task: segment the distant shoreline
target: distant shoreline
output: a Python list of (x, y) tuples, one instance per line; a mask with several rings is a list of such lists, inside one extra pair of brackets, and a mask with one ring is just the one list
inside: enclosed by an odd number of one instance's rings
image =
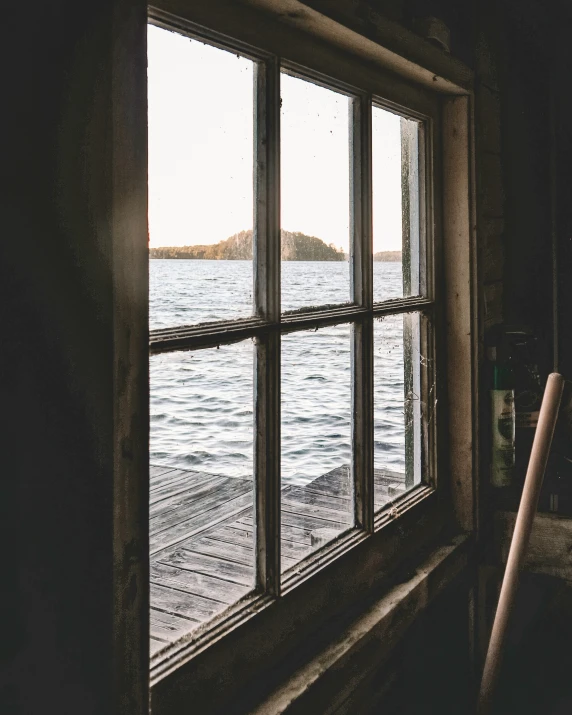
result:
[[(169, 246), (155, 247), (149, 247), (149, 257), (155, 259), (180, 260), (252, 260), (253, 232), (250, 228), (215, 244), (203, 245)], [(349, 255), (333, 244), (326, 244), (322, 239), (299, 232), (292, 232), (282, 229), (281, 234), (281, 261), (348, 261)], [(374, 253), (373, 261), (392, 262), (401, 261), (401, 251), (385, 251)]]
[[(235, 258), (212, 258), (181, 256), (167, 256), (153, 255), (154, 249), (150, 249), (150, 254), (149, 258), (152, 260), (195, 260), (200, 261), (207, 260), (220, 261), (224, 260), (233, 261), (250, 261), (253, 259)], [(401, 252), (380, 252), (373, 255), (373, 262), (402, 262)], [(315, 262), (340, 262), (340, 259), (330, 259), (326, 258), (320, 259), (297, 259), (287, 258), (282, 260), (287, 261), (300, 262), (304, 261)], [(349, 258), (346, 253), (343, 262), (348, 262)], [(386, 258), (384, 254), (391, 254)], [(397, 257), (393, 254), (399, 254)]]

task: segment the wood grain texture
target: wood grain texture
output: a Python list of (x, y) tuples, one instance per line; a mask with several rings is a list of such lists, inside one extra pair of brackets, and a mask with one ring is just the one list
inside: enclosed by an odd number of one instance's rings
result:
[[(106, 101), (106, 134), (94, 148), (109, 162), (104, 182), (99, 185), (91, 183), (92, 166), (86, 163), (86, 173), (90, 178), (88, 195), (110, 195), (110, 213), (101, 214), (91, 206), (90, 220), (102, 233), (109, 229), (110, 243), (107, 268), (111, 281), (113, 353), (112, 392), (90, 379), (91, 389), (109, 403), (112, 410), (113, 457), (113, 559), (113, 711), (134, 715), (148, 712), (149, 688), (149, 652), (148, 533), (149, 447), (148, 268), (147, 105), (147, 5), (141, 0), (117, 0), (111, 4), (109, 39), (102, 41), (96, 66), (105, 67), (105, 47), (109, 47), (110, 65), (106, 73), (110, 83), (110, 94)], [(104, 297), (103, 282), (90, 287), (97, 304)], [(84, 137), (74, 151), (84, 157)], [(79, 251), (76, 260), (79, 265), (87, 262), (87, 257)], [(90, 241), (77, 226), (75, 232), (82, 236), (82, 245)], [(103, 74), (93, 84), (99, 89), (105, 82)], [(90, 106), (87, 123), (92, 126), (94, 113)], [(91, 28), (92, 37), (102, 37), (97, 29)], [(103, 256), (106, 252), (98, 241), (97, 250)]]
[[(155, 653), (186, 635), (251, 592), (255, 586), (255, 527), (253, 515), (253, 484), (251, 480), (225, 477), (197, 471), (151, 467), (150, 506), (151, 554), (150, 576), (151, 586), (151, 651)], [(341, 466), (319, 477), (305, 486), (285, 485), (280, 494), (281, 518), (281, 571), (286, 572), (353, 525), (353, 504), (348, 466)], [(377, 468), (374, 472), (375, 508), (379, 509), (405, 491), (405, 474)]]
[(477, 423), (475, 409), (477, 397), (476, 364), (477, 323), (475, 309), (475, 285), (476, 281), (475, 240), (472, 224), (474, 209), (472, 171), (472, 137), (470, 127), (471, 101), (466, 97), (456, 97), (445, 102), (443, 109), (443, 200), (444, 276), (447, 287), (445, 298), (446, 309), (447, 409), (450, 416), (448, 428), (448, 455), (451, 475), (450, 492), (457, 523), (466, 532), (475, 528), (476, 486)]

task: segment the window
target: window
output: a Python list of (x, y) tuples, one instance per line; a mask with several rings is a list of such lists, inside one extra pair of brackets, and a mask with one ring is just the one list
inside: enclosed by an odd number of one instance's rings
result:
[(156, 10), (149, 32), (149, 100), (151, 448), (151, 604), (152, 680), (173, 672), (174, 661), (209, 663), (208, 647), (233, 631), (233, 649), (226, 655), (239, 678), (241, 643), (252, 639), (260, 663), (280, 655), (277, 643), (291, 644), (337, 612), (440, 531), (447, 517), (438, 454), (438, 389), (442, 367), (436, 360), (437, 346), (445, 344), (442, 330), (445, 301), (439, 264), (441, 253), (441, 101), (434, 92), (386, 77), (349, 54), (334, 61), (300, 34), (296, 43), (281, 35), (250, 30), (242, 20), (212, 16), (213, 30)]
[[(424, 206), (427, 119), (409, 114), (342, 83), (285, 63), (277, 73), (275, 58), (265, 60), (151, 25), (149, 29), (149, 162), (151, 266), (151, 362), (151, 649), (156, 652), (199, 629), (252, 591), (280, 594), (283, 583), (312, 555), (353, 529), (373, 531), (375, 517), (412, 489), (433, 479), (423, 446), (427, 444), (429, 425), (422, 412), (433, 377), (431, 334), (435, 303), (427, 293), (426, 226)], [(280, 112), (267, 109), (280, 96)]]

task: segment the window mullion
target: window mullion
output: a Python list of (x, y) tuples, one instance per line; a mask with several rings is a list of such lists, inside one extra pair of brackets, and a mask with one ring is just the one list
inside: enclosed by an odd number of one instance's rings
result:
[[(371, 197), (371, 96), (364, 95), (353, 100), (351, 134), (351, 195), (350, 199), (351, 213), (351, 289), (353, 302), (369, 311), (373, 306), (372, 220)], [(352, 352), (352, 451), (356, 525), (369, 532), (373, 531), (374, 494), (373, 483), (373, 318), (368, 314), (354, 324)]]
[[(278, 323), (280, 319), (280, 156), (279, 125), (280, 113), (279, 62), (274, 58), (257, 64), (255, 76), (255, 154), (254, 261), (254, 295), (256, 316), (272, 323)], [(255, 447), (256, 559), (257, 587), (272, 595), (278, 595), (280, 588), (280, 334), (278, 330), (271, 330), (256, 339), (255, 366)]]

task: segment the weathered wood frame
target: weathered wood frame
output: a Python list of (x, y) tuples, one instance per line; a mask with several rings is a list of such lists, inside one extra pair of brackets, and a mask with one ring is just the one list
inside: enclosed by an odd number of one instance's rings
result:
[[(242, 52), (257, 61), (256, 95), (258, 136), (265, 130), (264, 141), (257, 142), (256, 221), (255, 283), (256, 315), (250, 319), (154, 331), (150, 337), (150, 353), (203, 348), (253, 337), (256, 343), (256, 419), (271, 419), (265, 434), (256, 433), (257, 583), (259, 591), (210, 625), (198, 638), (177, 644), (152, 662), (153, 706), (156, 712), (179, 712), (191, 681), (209, 690), (209, 672), (224, 663), (236, 676), (281, 656), (315, 626), (333, 610), (327, 596), (328, 588), (340, 589), (335, 611), (351, 604), (360, 590), (381, 583), (391, 569), (437, 535), (448, 519), (447, 509), (471, 511), (472, 486), (449, 491), (450, 473), (467, 462), (455, 455), (439, 473), (440, 488), (437, 492), (437, 454), (443, 452), (443, 445), (437, 449), (437, 426), (446, 423), (442, 410), (436, 411), (437, 393), (424, 409), (423, 456), (425, 463), (425, 483), (408, 493), (392, 510), (373, 516), (373, 438), (368, 426), (373, 424), (373, 386), (371, 381), (373, 358), (373, 318), (387, 314), (420, 312), (422, 337), (430, 368), (421, 373), (421, 385), (441, 391), (444, 403), (455, 387), (454, 404), (465, 398), (471, 410), (474, 403), (473, 361), (456, 383), (435, 369), (435, 353), (449, 344), (443, 336), (445, 321), (473, 326), (473, 311), (461, 310), (459, 321), (446, 309), (440, 262), (449, 245), (468, 245), (469, 259), (473, 250), (471, 227), (463, 221), (470, 214), (471, 195), (460, 188), (461, 216), (457, 209), (440, 211), (440, 180), (429, 180), (440, 173), (441, 107), (455, 106), (455, 97), (441, 99), (422, 88), (409, 85), (348, 55), (342, 58), (331, 48), (290, 41), (301, 34), (291, 28), (277, 30), (266, 18), (245, 18), (232, 28), (241, 38), (235, 42), (180, 17), (191, 10), (175, 0), (152, 12), (154, 22)], [(311, 66), (314, 72), (299, 71), (323, 83), (326, 69), (337, 77), (325, 83), (353, 95), (351, 196), (352, 214), (351, 280), (353, 305), (304, 310), (280, 316), (279, 149), (279, 62), (268, 50), (272, 46), (288, 69)], [(296, 574), (287, 574), (280, 583), (279, 411), (279, 346), (282, 333), (346, 322), (352, 324), (354, 477), (356, 528), (304, 562)], [(420, 145), (425, 159), (419, 167), (424, 187), (421, 209), (428, 232), (420, 241), (426, 279), (424, 296), (373, 305), (371, 264), (371, 116), (371, 98), (404, 115), (424, 122)], [(199, 21), (220, 19), (207, 5), (199, 2), (192, 12)], [(266, 633), (273, 643), (272, 651), (248, 651), (246, 642), (259, 643)], [(470, 187), (470, 146), (450, 146), (450, 153), (467, 152), (463, 162)], [(250, 653), (247, 665), (236, 661), (235, 651)], [(252, 49), (253, 30), (266, 46)], [(470, 303), (474, 286), (471, 281), (462, 287)], [(469, 529), (472, 523), (461, 515), (452, 519)], [(475, 476), (471, 469), (462, 483), (472, 484)], [(232, 26), (232, 8), (221, 23)], [(295, 638), (289, 632), (296, 620), (300, 629)], [(445, 238), (444, 250), (438, 239), (442, 225)], [(458, 440), (475, 428), (472, 420)], [(347, 82), (359, 77), (359, 89)], [(457, 87), (458, 95), (466, 94), (465, 87)], [(352, 589), (344, 584), (351, 574)], [(467, 113), (467, 97), (462, 98)]]
[(147, 711), (149, 698), (149, 508), (149, 366), (147, 348), (149, 326), (148, 277), (147, 122), (140, 119), (147, 106), (146, 54), (147, 44), (145, 5), (135, 0), (122, 0), (114, 4), (110, 34), (111, 63), (108, 141), (112, 160), (109, 172), (109, 215), (100, 221), (100, 233), (109, 232), (111, 247), (109, 256), (113, 298), (113, 380), (111, 385), (113, 412), (113, 534), (110, 540), (113, 563), (113, 657), (110, 669), (113, 675), (113, 699), (110, 705), (115, 712), (141, 714)]
[[(282, 333), (314, 329), (327, 325), (349, 323), (352, 328), (352, 421), (354, 512), (356, 526), (372, 533), (374, 526), (373, 481), (373, 325), (376, 318), (394, 314), (420, 313), (429, 321), (436, 305), (429, 296), (423, 295), (374, 303), (372, 240), (372, 95), (273, 56), (248, 54), (255, 62), (255, 179), (253, 264), (254, 268), (254, 318), (155, 330), (150, 333), (150, 353), (200, 349), (251, 337), (255, 342), (255, 460), (257, 589), (275, 597), (280, 593), (280, 339)], [(303, 309), (281, 313), (280, 300), (280, 72), (287, 72), (348, 94), (350, 103), (350, 304)], [(415, 179), (425, 175), (432, 141), (418, 140), (418, 134), (431, 135), (430, 118), (415, 111), (404, 116), (416, 120), (415, 147), (415, 157), (407, 154), (406, 191), (409, 195), (409, 172), (414, 173), (415, 193), (423, 195)], [(425, 240), (433, 232), (422, 226), (412, 252), (406, 242), (407, 263), (415, 266), (420, 286), (428, 285), (425, 263), (419, 260), (427, 251), (420, 248), (420, 235)], [(412, 418), (408, 443), (416, 432), (420, 442), (413, 451), (421, 453), (420, 427), (413, 418), (413, 409), (405, 408)], [(200, 37), (232, 50), (242, 49), (225, 43), (203, 30)], [(423, 331), (426, 341), (422, 354), (431, 354), (430, 331)], [(405, 370), (412, 381), (414, 371), (405, 355)], [(423, 215), (425, 201), (418, 200), (415, 211)], [(406, 111), (392, 103), (387, 107), (392, 111)], [(411, 288), (409, 275), (405, 280), (407, 294)], [(433, 474), (426, 473), (426, 482), (433, 482)], [(404, 332), (413, 339), (413, 331), (406, 328)], [(384, 108), (382, 100), (377, 99), (375, 105)], [(410, 225), (407, 221), (405, 232), (409, 237)], [(416, 148), (420, 146), (425, 152), (421, 155)], [(432, 383), (429, 376), (423, 384)]]

